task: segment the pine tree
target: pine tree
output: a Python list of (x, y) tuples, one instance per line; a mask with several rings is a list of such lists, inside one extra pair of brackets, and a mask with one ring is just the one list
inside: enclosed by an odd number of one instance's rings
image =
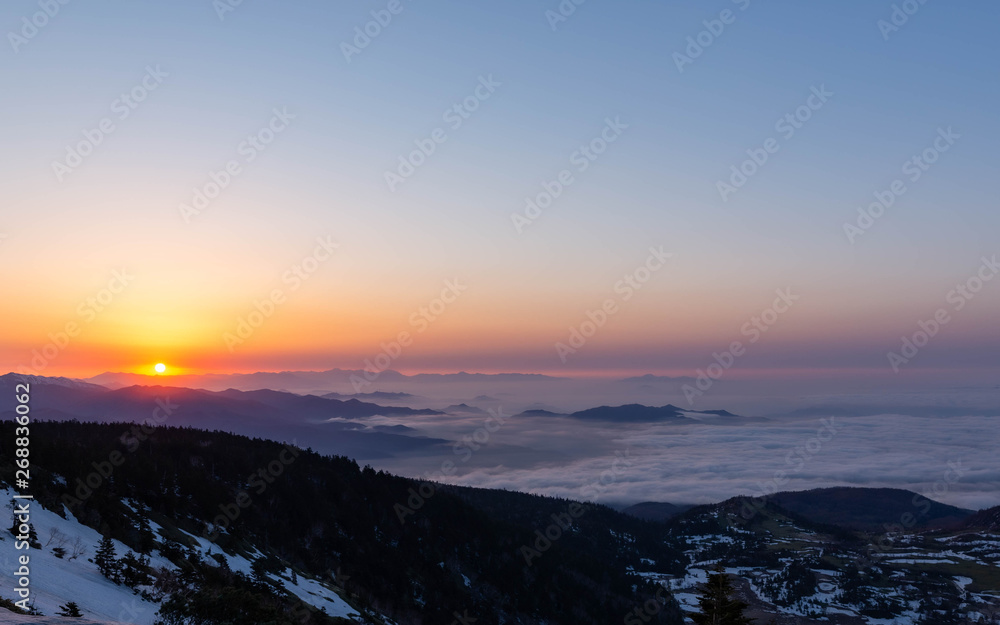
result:
[(59, 616), (70, 617), (82, 617), (83, 615), (79, 608), (78, 603), (71, 601), (64, 605), (60, 606), (58, 614)]
[(151, 525), (148, 516), (143, 512), (139, 513), (136, 529), (139, 535), (139, 545), (138, 552), (144, 555), (149, 554), (155, 546), (155, 535), (151, 528)]
[(701, 612), (690, 616), (697, 625), (751, 625), (755, 619), (748, 618), (742, 613), (749, 605), (734, 597), (734, 591), (727, 575), (720, 566), (714, 572), (709, 574), (707, 583), (702, 586), (702, 596), (699, 600)]
[(130, 549), (124, 557), (119, 560), (120, 572), (121, 578), (124, 584), (130, 588), (135, 589), (139, 586), (152, 584), (152, 577), (150, 574), (149, 557), (144, 555), (137, 557)]
[(121, 558), (120, 563), (121, 577), (124, 584), (128, 587), (134, 589), (140, 582), (141, 573), (139, 567), (139, 562), (134, 553), (130, 550)]
[(251, 565), (251, 570), (252, 574), (251, 578), (254, 583), (262, 587), (266, 587), (270, 585), (270, 579), (267, 575), (266, 564), (265, 558), (262, 557), (254, 561)]
[(94, 558), (94, 562), (102, 574), (106, 577), (117, 583), (120, 578), (116, 551), (112, 540), (109, 536), (104, 536), (99, 544)]

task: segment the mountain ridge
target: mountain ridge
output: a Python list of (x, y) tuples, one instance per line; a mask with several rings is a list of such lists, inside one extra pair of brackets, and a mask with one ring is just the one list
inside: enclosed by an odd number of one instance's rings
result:
[[(209, 390), (224, 390), (231, 387), (240, 390), (285, 389), (297, 392), (315, 393), (319, 388), (333, 393), (350, 388), (357, 394), (355, 386), (361, 379), (366, 381), (372, 372), (362, 369), (349, 369), (334, 368), (320, 371), (296, 370), (274, 372), (182, 374), (170, 375), (149, 375), (126, 372), (105, 372), (79, 381), (113, 388), (147, 383), (154, 379), (174, 379), (178, 385)], [(378, 383), (439, 382), (462, 384), (471, 383), (560, 381), (564, 378), (532, 373), (471, 373), (463, 371), (445, 374), (433, 373), (404, 374), (392, 369), (379, 371)]]

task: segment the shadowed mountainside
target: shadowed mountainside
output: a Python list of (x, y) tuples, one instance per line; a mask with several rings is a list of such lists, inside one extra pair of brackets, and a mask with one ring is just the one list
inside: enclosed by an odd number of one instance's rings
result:
[(868, 531), (886, 531), (887, 527), (902, 526), (906, 529), (954, 526), (973, 514), (973, 512), (931, 500), (919, 494), (903, 489), (835, 487), (802, 491), (778, 493), (770, 497), (770, 501), (813, 522)]

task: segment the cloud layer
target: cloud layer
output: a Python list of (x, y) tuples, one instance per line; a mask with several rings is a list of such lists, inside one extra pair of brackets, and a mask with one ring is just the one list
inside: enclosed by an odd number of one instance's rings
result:
[[(710, 503), (741, 494), (757, 495), (776, 490), (798, 490), (839, 485), (893, 487), (913, 490), (945, 503), (976, 509), (1000, 504), (1000, 465), (995, 452), (1000, 443), (995, 417), (976, 416), (933, 417), (883, 414), (871, 416), (785, 417), (751, 421), (708, 419), (687, 424), (641, 424), (628, 426), (584, 423), (568, 418), (511, 418), (495, 432), (469, 441), (486, 440), (473, 451), (467, 444), (438, 449), (439, 455), (398, 458), (384, 462), (386, 468), (409, 475), (425, 475), (460, 485), (509, 489), (580, 499), (592, 499), (609, 504), (652, 500), (679, 503)], [(425, 433), (458, 441), (483, 429), (483, 417), (454, 419), (407, 420), (407, 424)], [(454, 476), (445, 478), (435, 469), (444, 461), (467, 457)]]

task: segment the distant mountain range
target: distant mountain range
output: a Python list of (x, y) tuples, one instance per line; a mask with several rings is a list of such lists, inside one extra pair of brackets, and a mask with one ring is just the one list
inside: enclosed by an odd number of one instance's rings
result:
[(565, 416), (578, 419), (625, 423), (658, 422), (677, 420), (690, 420), (692, 415), (740, 418), (736, 415), (724, 410), (699, 411), (695, 410), (686, 410), (670, 404), (659, 407), (636, 404), (628, 404), (619, 406), (603, 406), (587, 409), (566, 414), (540, 409), (529, 410), (522, 412), (519, 416), (541, 417), (552, 416)]
[[(393, 416), (442, 415), (436, 410), (380, 405), (355, 399), (343, 400), (269, 390), (242, 391), (238, 390), (211, 391), (169, 386), (132, 386), (116, 389), (60, 378), (33, 377), (31, 398), (33, 415), (36, 420), (67, 420), (144, 423), (207, 428), (286, 441), (296, 440), (326, 453), (340, 453), (363, 459), (385, 457), (392, 454), (447, 443), (442, 439), (405, 435), (401, 431), (370, 428), (362, 420), (376, 415)], [(9, 419), (14, 416), (15, 385), (23, 379), (19, 374), (0, 375), (0, 418)]]
[(463, 403), (448, 406), (443, 411), (449, 413), (464, 414), (485, 415), (489, 412), (478, 407)]
[(653, 375), (654, 374), (645, 374), (643, 375), (624, 378), (619, 381), (623, 383), (636, 384), (647, 384), (668, 383), (685, 382), (694, 381), (696, 378), (685, 376), (677, 377)]
[[(291, 415), (303, 421), (366, 417), (377, 415), (418, 415), (443, 414), (435, 410), (385, 406), (353, 399), (345, 400), (264, 389), (249, 391), (236, 390), (212, 391), (160, 385), (146, 386), (136, 385), (112, 389), (94, 384), (77, 382), (63, 378), (48, 378), (33, 376), (33, 383), (46, 386), (46, 392), (32, 395), (35, 411), (62, 411), (81, 418), (115, 421), (131, 418), (141, 421), (148, 417), (156, 398), (169, 397), (171, 401), (180, 405), (178, 413), (198, 411), (205, 416), (234, 416), (242, 422), (275, 417), (287, 418)], [(12, 409), (13, 388), (22, 378), (14, 374), (0, 375), (0, 388), (10, 389), (8, 396), (0, 399), (0, 409)]]
[[(334, 368), (326, 371), (304, 371), (260, 372), (245, 374), (185, 374), (166, 376), (153, 376), (122, 372), (107, 372), (82, 381), (113, 388), (137, 385), (165, 384), (210, 390), (223, 390), (231, 388), (243, 390), (277, 389), (303, 393), (323, 389), (328, 392), (354, 388), (352, 384), (358, 380), (366, 380), (372, 373), (359, 369), (354, 370)], [(378, 374), (378, 384), (411, 382), (462, 383), (514, 382), (554, 381), (563, 379), (539, 374), (506, 373), (490, 374), (461, 372), (449, 374), (422, 373), (410, 376), (387, 368)]]
[[(175, 386), (187, 376), (164, 377), (106, 374), (86, 381), (32, 376), (32, 407), (36, 419), (108, 422), (142, 422), (214, 429), (280, 440), (307, 441), (320, 452), (349, 455), (363, 460), (389, 457), (401, 453), (445, 445), (444, 439), (426, 437), (406, 426), (370, 425), (364, 421), (372, 416), (413, 417), (451, 414), (456, 416), (487, 415), (483, 408), (463, 403), (450, 405), (442, 410), (406, 407), (398, 404), (413, 396), (406, 393), (369, 393), (363, 397), (382, 397), (397, 405), (383, 405), (336, 393), (313, 395), (266, 389), (242, 390), (234, 388), (211, 390)], [(602, 406), (563, 415), (546, 410), (528, 410), (522, 416), (562, 416), (589, 421), (615, 423), (690, 422), (700, 417), (712, 419), (740, 419), (728, 411), (690, 411), (669, 404), (661, 407), (629, 404), (621, 406)], [(19, 374), (0, 375), (0, 417), (9, 418), (14, 414), (14, 386), (23, 378)], [(240, 379), (247, 386), (265, 383), (287, 384), (301, 372), (271, 374), (250, 374)], [(471, 378), (509, 379), (513, 377), (535, 379), (539, 376), (515, 374), (484, 376), (480, 374), (455, 374), (451, 376), (435, 376), (461, 381)], [(113, 381), (134, 380), (167, 382), (172, 385), (133, 385), (114, 388)], [(314, 388), (318, 381), (310, 374), (298, 382)], [(333, 376), (351, 375), (349, 371), (336, 370), (316, 375)], [(234, 376), (216, 376), (216, 384)], [(112, 385), (107, 387), (93, 381), (101, 381)]]
[(413, 394), (402, 392), (388, 392), (377, 391), (372, 392), (349, 394), (344, 394), (335, 392), (320, 394), (321, 397), (332, 399), (362, 399), (398, 401), (416, 398)]
[[(148, 418), (155, 398), (168, 396), (182, 407), (175, 418), (186, 425), (219, 427), (223, 429), (238, 428), (275, 420), (318, 423), (335, 419), (358, 419), (377, 415), (398, 416), (457, 414), (487, 414), (482, 408), (463, 403), (451, 405), (441, 410), (389, 406), (363, 401), (357, 397), (377, 398), (398, 403), (417, 396), (401, 392), (375, 392), (351, 395), (332, 392), (321, 395), (296, 393), (268, 388), (242, 389), (231, 386), (217, 391), (179, 386), (188, 376), (155, 377), (132, 374), (103, 374), (85, 381), (37, 376), (30, 377), (36, 384), (46, 385), (47, 392), (36, 397), (36, 412), (45, 418), (57, 419), (70, 418), (104, 421), (144, 420)], [(627, 404), (619, 406), (601, 406), (569, 413), (562, 413), (541, 409), (525, 410), (520, 416), (565, 416), (576, 419), (622, 423), (681, 422), (700, 417), (744, 418), (724, 410), (687, 410), (671, 404), (660, 406)], [(255, 386), (270, 380), (278, 385), (293, 382), (292, 377), (307, 374), (299, 383), (315, 387), (317, 380), (310, 376), (342, 377), (358, 373), (345, 370), (332, 370), (325, 372), (305, 372), (265, 373), (228, 376), (197, 376), (201, 379), (214, 379), (213, 386), (237, 377), (246, 386)], [(459, 374), (422, 374), (408, 377), (414, 379), (429, 376), (457, 381), (486, 378), (497, 380), (545, 378), (531, 374)], [(13, 389), (19, 374), (0, 376), (1, 387)], [(169, 384), (116, 386), (116, 381), (169, 382)], [(0, 411), (13, 409), (12, 389), (0, 402)]]

